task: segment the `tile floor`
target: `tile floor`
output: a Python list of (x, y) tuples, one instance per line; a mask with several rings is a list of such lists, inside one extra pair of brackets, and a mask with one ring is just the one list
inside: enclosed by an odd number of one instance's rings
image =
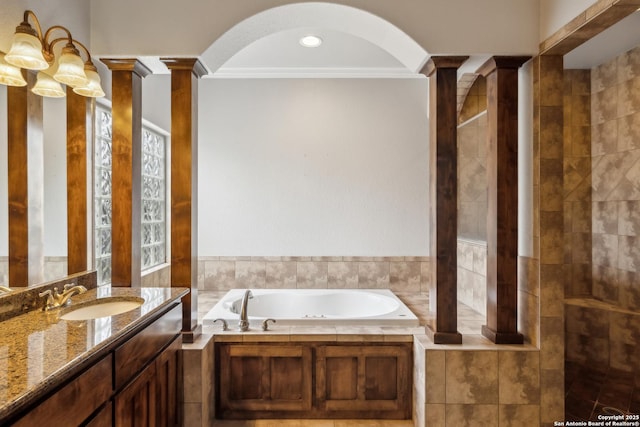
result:
[(565, 412), (567, 421), (596, 421), (599, 414), (615, 415), (620, 413), (635, 414), (640, 414), (640, 374), (635, 379), (632, 373), (611, 369), (598, 369), (598, 367), (586, 366), (573, 362), (567, 361), (565, 365)]

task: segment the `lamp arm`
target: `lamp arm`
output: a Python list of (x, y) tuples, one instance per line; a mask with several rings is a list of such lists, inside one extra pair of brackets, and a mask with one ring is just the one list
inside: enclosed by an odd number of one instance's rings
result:
[(37, 37), (43, 42), (44, 38), (43, 37), (41, 26), (37, 17), (33, 11), (29, 10), (25, 10), (23, 17), (23, 23), (20, 25), (24, 25), (29, 26), (28, 20), (30, 16), (31, 17), (32, 17), (35, 24), (36, 29), (37, 33)]
[(81, 47), (87, 55), (87, 61), (84, 63), (89, 64), (93, 64), (91, 55), (89, 51), (84, 44), (76, 40), (73, 40), (73, 43)]

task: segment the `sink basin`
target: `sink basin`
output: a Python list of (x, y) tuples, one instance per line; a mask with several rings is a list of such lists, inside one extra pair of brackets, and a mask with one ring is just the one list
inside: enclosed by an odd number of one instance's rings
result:
[(141, 306), (144, 302), (144, 298), (132, 297), (111, 297), (109, 298), (103, 298), (77, 305), (66, 310), (60, 317), (62, 320), (88, 320), (120, 314), (133, 310)]

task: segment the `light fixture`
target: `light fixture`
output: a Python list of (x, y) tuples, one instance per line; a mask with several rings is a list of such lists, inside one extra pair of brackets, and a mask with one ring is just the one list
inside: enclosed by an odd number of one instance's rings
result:
[(20, 68), (14, 66), (6, 62), (4, 53), (0, 53), (0, 84), (11, 86), (25, 86), (27, 83), (22, 75)]
[[(4, 61), (0, 61), (0, 84), (11, 85), (26, 85), (19, 69), (17, 71), (23, 81), (16, 77), (16, 69), (9, 68), (10, 65), (29, 70), (47, 70), (47, 72), (41, 71), (38, 75), (36, 84), (32, 90), (37, 95), (58, 97), (64, 96), (64, 92), (59, 83), (64, 84), (74, 89), (74, 92), (86, 97), (100, 97), (104, 95), (97, 70), (86, 47), (73, 38), (69, 30), (62, 26), (56, 25), (51, 27), (43, 34), (37, 17), (31, 10), (25, 10), (23, 21), (16, 29), (12, 46), (5, 57), (7, 68)], [(66, 33), (65, 37), (52, 40), (50, 36), (54, 30), (61, 30)], [(61, 42), (66, 42), (57, 58), (54, 52), (54, 46)], [(86, 62), (82, 60), (77, 45), (85, 51), (87, 58)], [(33, 18), (35, 29), (29, 24), (29, 17)]]
[(87, 79), (87, 83), (86, 85), (73, 88), (73, 92), (86, 97), (92, 97), (96, 98), (106, 96), (102, 88), (101, 89), (101, 84), (100, 77), (94, 64), (92, 63), (86, 63), (84, 68)]
[[(11, 47), (5, 58), (7, 62), (15, 66), (32, 70), (40, 70), (47, 69), (49, 65), (43, 54), (43, 48), (41, 28), (38, 21), (33, 12), (25, 11), (23, 21), (16, 29)], [(34, 17), (36, 24), (37, 32), (31, 26), (28, 21), (30, 14)]]
[(78, 49), (69, 41), (66, 46), (62, 49), (62, 53), (58, 59), (58, 66), (57, 71), (53, 78), (57, 81), (72, 87), (72, 88), (85, 86), (88, 82), (87, 77), (84, 72), (84, 64), (80, 56)]
[(62, 87), (60, 83), (53, 78), (54, 70), (55, 66), (51, 66), (49, 69), (45, 70), (39, 71), (37, 75), (37, 80), (35, 85), (32, 89), (32, 92), (38, 95), (45, 97), (50, 97), (59, 98), (65, 96), (65, 92)]
[(322, 44), (322, 40), (320, 37), (313, 35), (309, 35), (302, 37), (299, 41), (302, 46), (312, 48), (320, 46)]

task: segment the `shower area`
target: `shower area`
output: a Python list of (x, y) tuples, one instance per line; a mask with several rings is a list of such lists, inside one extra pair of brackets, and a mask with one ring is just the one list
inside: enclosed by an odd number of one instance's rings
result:
[(640, 413), (640, 45), (588, 69), (567, 69), (571, 64), (571, 57), (565, 57), (564, 87), (564, 193), (565, 323), (565, 412), (567, 420), (596, 420), (599, 414)]

